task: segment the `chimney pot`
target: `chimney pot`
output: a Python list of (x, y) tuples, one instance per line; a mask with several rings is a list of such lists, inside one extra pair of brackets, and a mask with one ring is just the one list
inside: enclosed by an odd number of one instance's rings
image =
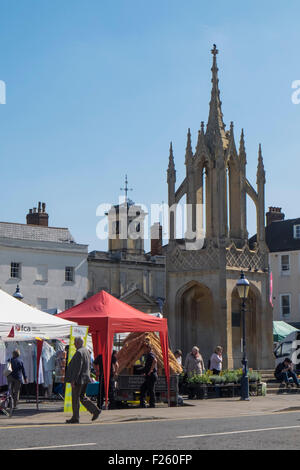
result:
[(39, 202), (38, 205), (38, 212), (36, 207), (32, 208), (34, 209), (29, 209), (29, 213), (26, 216), (26, 223), (29, 225), (33, 225), (48, 226), (49, 218), (49, 216), (45, 211), (46, 204), (44, 203)]
[(285, 216), (285, 214), (281, 212), (282, 208), (278, 207), (272, 207), (274, 206), (270, 207), (269, 208), (269, 212), (266, 213), (266, 216), (267, 226), (271, 224), (271, 223), (275, 221), (279, 221), (284, 220)]
[(151, 256), (160, 255), (162, 255), (162, 228), (161, 224), (159, 222), (155, 223), (151, 226)]

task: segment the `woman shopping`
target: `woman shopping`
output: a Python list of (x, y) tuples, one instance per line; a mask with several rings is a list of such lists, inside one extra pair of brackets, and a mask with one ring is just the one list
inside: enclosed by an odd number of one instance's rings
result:
[(29, 383), (28, 382), (24, 367), (22, 360), (20, 358), (20, 350), (17, 349), (13, 351), (13, 356), (10, 361), (12, 370), (11, 374), (7, 378), (8, 384), (13, 400), (13, 406), (16, 410), (19, 399), (20, 391), (23, 381), (23, 377), (25, 383)]
[(221, 346), (217, 346), (214, 353), (212, 355), (210, 359), (210, 370), (212, 370), (214, 375), (219, 375), (222, 369), (222, 352), (223, 350)]

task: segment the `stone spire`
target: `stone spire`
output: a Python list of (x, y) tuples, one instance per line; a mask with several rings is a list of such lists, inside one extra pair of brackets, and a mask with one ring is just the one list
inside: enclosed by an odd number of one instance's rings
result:
[(257, 198), (258, 202), (257, 217), (257, 240), (259, 244), (265, 243), (265, 183), (266, 183), (264, 166), (263, 161), (262, 155), (261, 144), (259, 144), (258, 158), (257, 175)]
[(167, 172), (168, 178), (168, 183), (172, 180), (176, 181), (176, 173), (174, 161), (173, 151), (172, 142), (170, 142), (169, 157), (169, 163)]
[[(167, 172), (168, 194), (168, 203), (170, 209), (175, 203), (175, 193), (176, 173), (174, 161), (172, 142), (170, 143), (169, 158), (169, 163)], [(168, 220), (169, 230), (169, 238), (170, 242), (175, 240), (176, 236), (176, 215), (173, 210), (169, 210), (169, 216)]]
[(202, 151), (205, 155), (206, 153), (205, 137), (204, 128), (204, 123), (202, 120), (200, 129), (198, 132), (198, 137), (195, 154), (199, 156), (200, 158)]
[(228, 140), (228, 145), (227, 154), (230, 159), (230, 157), (237, 158), (237, 153), (234, 136), (234, 126), (232, 121), (230, 125), (230, 130)]
[(257, 185), (261, 184), (259, 183), (265, 184), (266, 180), (265, 179), (265, 173), (262, 155), (261, 144), (259, 144), (258, 160), (257, 173)]
[(243, 129), (242, 128), (240, 140), (239, 154), (240, 162), (244, 165), (246, 165), (247, 161), (246, 160), (246, 152), (245, 148), (244, 133)]
[(221, 104), (219, 87), (218, 70), (216, 57), (218, 53), (215, 43), (211, 52), (213, 56), (213, 64), (211, 69), (212, 73), (212, 81), (211, 99), (209, 107), (209, 114), (206, 132), (206, 141), (209, 148), (210, 148), (212, 151), (217, 143), (217, 140), (221, 139), (223, 148), (226, 148), (227, 141), (225, 131), (225, 125), (223, 121), (223, 114), (221, 108)]
[(187, 137), (187, 141), (185, 159), (185, 164), (189, 166), (191, 165), (193, 157), (193, 154), (191, 140), (191, 136), (190, 127), (188, 130)]

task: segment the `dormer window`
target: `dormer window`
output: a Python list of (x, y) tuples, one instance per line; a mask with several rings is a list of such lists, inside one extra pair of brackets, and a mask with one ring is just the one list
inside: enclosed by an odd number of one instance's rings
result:
[(300, 239), (300, 224), (298, 225), (294, 225), (294, 239)]

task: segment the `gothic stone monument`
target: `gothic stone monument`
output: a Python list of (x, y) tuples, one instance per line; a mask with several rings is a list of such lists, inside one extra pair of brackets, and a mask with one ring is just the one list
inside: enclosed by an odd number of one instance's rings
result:
[[(259, 144), (256, 187), (256, 191), (246, 177), (246, 155), (243, 129), (241, 134), (238, 152), (235, 143), (233, 122), (230, 126), (230, 130), (226, 131), (221, 108), (217, 62), (216, 58), (218, 51), (215, 45), (213, 49), (212, 86), (208, 120), (205, 131), (203, 121), (199, 131), (195, 154), (192, 149), (190, 129), (188, 131), (185, 159), (186, 177), (177, 189), (175, 188), (176, 178), (172, 142), (170, 146), (169, 164), (167, 174), (169, 207), (177, 205), (184, 195), (190, 208), (189, 227), (197, 234), (205, 233), (203, 247), (191, 250), (191, 243), (186, 240), (177, 240), (176, 235), (176, 212), (170, 212), (169, 221), (169, 241), (166, 257), (166, 307), (165, 311), (168, 321), (172, 348), (181, 348), (185, 356), (195, 344), (199, 347), (206, 363), (217, 345), (224, 346), (223, 368), (240, 368), (242, 356), (241, 348), (242, 322), (240, 311), (240, 300), (235, 286), (242, 269), (250, 283), (249, 296), (247, 302), (246, 325), (247, 351), (249, 368), (273, 368), (272, 347), (273, 343), (272, 330), (272, 311), (269, 301), (268, 251), (265, 241), (265, 173), (261, 149)], [(257, 217), (257, 242), (254, 250), (249, 250), (246, 211), (246, 199), (247, 195), (255, 202)]]

